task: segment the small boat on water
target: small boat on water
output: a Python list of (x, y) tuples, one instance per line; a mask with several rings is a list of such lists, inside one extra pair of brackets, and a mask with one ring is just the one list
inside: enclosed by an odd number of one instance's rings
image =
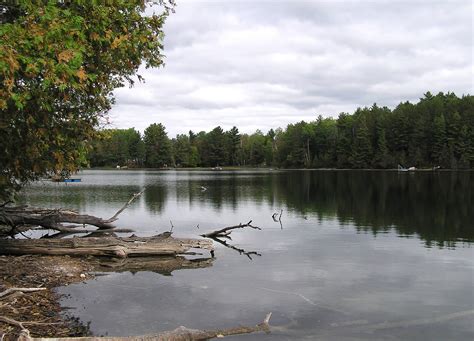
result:
[(431, 168), (417, 168), (413, 166), (408, 168), (406, 168), (399, 164), (398, 167), (398, 171), (404, 172), (413, 171), (436, 171), (440, 169), (442, 167), (438, 166), (434, 166)]
[(62, 181), (68, 183), (73, 182), (81, 182), (81, 178), (67, 178)]
[(54, 182), (64, 182), (68, 183), (77, 182), (81, 182), (81, 178), (68, 178), (56, 175), (51, 177), (50, 180)]
[(408, 169), (399, 164), (398, 165), (398, 171), (406, 172), (410, 169)]

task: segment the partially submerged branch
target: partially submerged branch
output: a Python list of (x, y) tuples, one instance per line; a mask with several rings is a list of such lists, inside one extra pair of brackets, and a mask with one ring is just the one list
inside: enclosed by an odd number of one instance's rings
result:
[[(0, 227), (3, 226), (0, 230), (0, 234), (6, 234), (13, 235), (27, 231), (31, 229), (36, 229), (40, 228), (54, 230), (61, 232), (75, 232), (82, 233), (93, 232), (89, 229), (76, 229), (81, 227), (85, 228), (86, 225), (94, 226), (101, 230), (105, 230), (109, 231), (117, 227), (112, 223), (117, 220), (119, 215), (137, 199), (144, 191), (144, 190), (134, 194), (110, 219), (105, 219), (89, 215), (81, 214), (73, 210), (61, 209), (52, 209), (34, 208), (25, 206), (9, 207), (0, 207)], [(115, 232), (131, 232), (130, 228), (121, 231), (115, 230)]]
[(252, 221), (251, 219), (247, 224), (243, 224), (241, 223), (238, 225), (228, 227), (208, 233), (204, 234), (201, 234), (202, 237), (209, 238), (227, 238), (231, 239), (229, 236), (232, 231), (232, 230), (237, 229), (248, 227), (255, 229), (261, 230), (261, 228), (256, 226), (251, 225)]
[(192, 341), (207, 340), (215, 338), (222, 338), (226, 336), (246, 334), (260, 332), (270, 333), (270, 327), (269, 323), (272, 313), (268, 313), (262, 323), (258, 324), (255, 326), (241, 326), (232, 328), (211, 330), (204, 330), (190, 329), (182, 326), (177, 328), (174, 330), (160, 333), (137, 336), (123, 337), (85, 337), (47, 338), (34, 338), (30, 336), (27, 330), (23, 330), (19, 340), (24, 341), (141, 341), (145, 340), (150, 341)]
[(112, 222), (117, 220), (118, 219), (118, 215), (122, 213), (125, 209), (129, 207), (133, 201), (142, 195), (145, 190), (146, 189), (142, 189), (140, 192), (136, 193), (134, 193), (127, 203), (112, 216), (112, 217), (107, 220), (107, 222)]
[[(251, 225), (252, 221), (251, 219), (246, 225), (241, 223), (238, 225), (227, 227), (208, 233), (203, 234), (200, 236), (211, 239), (221, 244), (238, 252), (245, 255), (252, 260), (252, 255), (261, 256), (261, 254), (255, 251), (250, 251), (250, 252), (243, 250), (245, 249), (238, 248), (228, 243), (221, 238), (232, 240), (230, 235), (233, 230), (248, 227), (255, 229), (262, 230), (259, 227)], [(213, 255), (213, 252), (210, 253)]]
[[(278, 212), (273, 213), (272, 218), (274, 222), (279, 222), (281, 229), (283, 229), (283, 224), (282, 226), (281, 218), (283, 213), (283, 209), (281, 209), (279, 215)], [(277, 218), (278, 215), (278, 220)]]

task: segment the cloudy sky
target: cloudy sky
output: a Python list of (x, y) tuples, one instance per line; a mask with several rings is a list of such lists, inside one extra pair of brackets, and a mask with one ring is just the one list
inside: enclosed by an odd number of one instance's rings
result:
[(274, 0), (217, 0), (211, 1), (177, 0), (176, 12), (170, 16), (165, 26), (165, 43), (166, 67), (157, 69), (140, 70), (146, 80), (145, 84), (136, 84), (134, 88), (121, 88), (116, 91), (116, 103), (111, 112), (112, 126), (118, 128), (134, 127), (142, 132), (150, 123), (164, 123), (170, 136), (189, 131), (209, 130), (219, 125), (226, 129), (237, 126), (241, 132), (265, 131), (302, 120), (313, 120), (320, 114), (324, 116), (336, 116), (341, 112), (353, 112), (358, 106), (369, 106), (375, 103), (392, 107), (404, 100), (416, 101), (426, 92), (452, 91), (459, 95), (473, 93), (473, 2), (469, 0), (450, 1), (446, 0), (401, 1), (397, 0), (326, 1)]

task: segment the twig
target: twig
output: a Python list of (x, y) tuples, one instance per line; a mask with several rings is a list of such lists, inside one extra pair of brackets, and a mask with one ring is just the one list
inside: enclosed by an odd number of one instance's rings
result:
[(274, 222), (278, 222), (277, 215), (278, 217), (278, 212), (276, 212), (272, 214), (272, 218)]
[(0, 316), (0, 322), (3, 322), (7, 324), (15, 326), (20, 327), (22, 331), (25, 331), (29, 333), (27, 329), (23, 326), (23, 322), (20, 322), (10, 318), (2, 316)]
[(142, 195), (145, 190), (146, 189), (142, 189), (140, 192), (136, 193), (133, 194), (133, 195), (125, 205), (114, 214), (115, 215), (105, 221), (108, 222), (112, 222), (116, 220), (117, 220), (118, 215), (124, 211), (127, 207), (131, 205), (132, 202), (136, 199)]
[(272, 218), (274, 222), (279, 222), (282, 230), (283, 228), (281, 220), (282, 215), (283, 211), (281, 208), (280, 213), (278, 219), (277, 218), (278, 212), (273, 213)]
[(12, 325), (20, 327), (22, 331), (29, 331), (23, 326), (26, 325), (46, 325), (63, 324), (60, 322), (43, 322), (29, 321), (25, 321), (21, 322), (8, 317), (2, 316), (0, 316), (0, 322), (3, 322)]
[(11, 294), (11, 293), (18, 292), (24, 292), (22, 293), (29, 292), (33, 292), (46, 290), (46, 288), (19, 288), (13, 287), (15, 288), (10, 288), (0, 293), (0, 298), (4, 297)]

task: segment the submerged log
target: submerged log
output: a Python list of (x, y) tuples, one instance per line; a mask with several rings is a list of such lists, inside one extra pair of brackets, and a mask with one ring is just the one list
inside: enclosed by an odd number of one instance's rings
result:
[(205, 249), (213, 252), (213, 246), (212, 241), (204, 240), (175, 238), (171, 237), (169, 233), (159, 235), (150, 237), (137, 237), (133, 236), (125, 238), (113, 237), (95, 237), (81, 238), (59, 239), (20, 239), (0, 239), (0, 254), (9, 255), (23, 255), (28, 254), (51, 255), (90, 256), (100, 256), (120, 258), (133, 257), (162, 256), (170, 256), (185, 255), (191, 248)]
[(138, 336), (118, 337), (113, 337), (109, 336), (103, 337), (75, 337), (41, 338), (30, 337), (29, 332), (26, 328), (22, 327), (22, 332), (18, 340), (23, 341), (145, 341), (200, 341), (216, 338), (222, 338), (226, 336), (246, 334), (260, 332), (270, 333), (270, 327), (269, 323), (272, 313), (268, 313), (263, 322), (254, 326), (241, 326), (232, 328), (211, 330), (204, 330), (190, 329), (183, 326), (179, 327), (174, 330), (155, 334), (150, 334)]

